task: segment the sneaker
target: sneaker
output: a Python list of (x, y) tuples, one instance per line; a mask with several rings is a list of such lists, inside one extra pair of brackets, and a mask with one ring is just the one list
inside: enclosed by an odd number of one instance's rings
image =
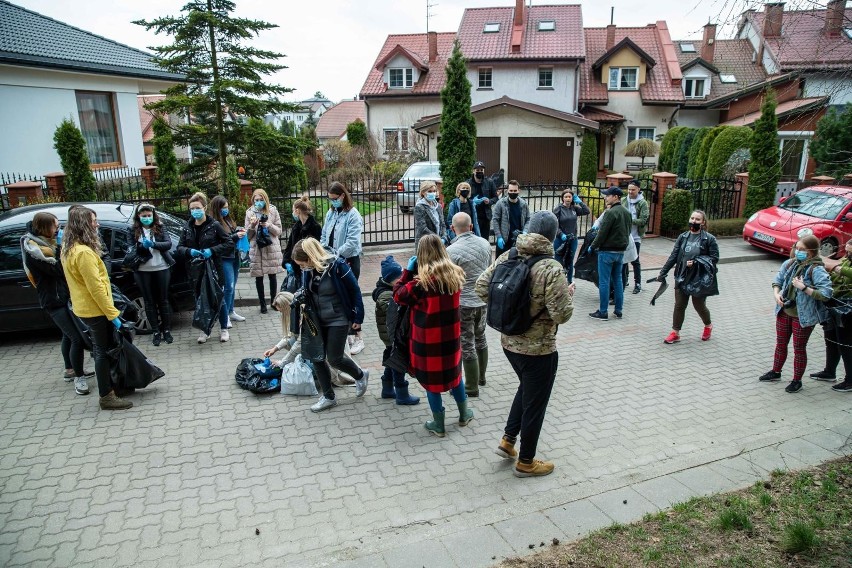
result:
[(845, 379), (844, 381), (836, 384), (832, 386), (832, 390), (839, 392), (852, 392), (852, 383), (849, 379)]
[(233, 311), (229, 314), (230, 321), (231, 320), (237, 322), (242, 322), (246, 321), (246, 318)]
[(220, 342), (228, 342), (230, 338), (229, 335), (229, 331), (226, 329), (224, 329), (220, 331)]
[(601, 313), (599, 309), (594, 312), (589, 314), (589, 317), (600, 321), (608, 321), (608, 314), (606, 313)]
[(333, 386), (342, 387), (351, 386), (356, 384), (356, 381), (348, 375), (342, 373), (338, 370), (332, 369), (331, 381)]
[(226, 322), (226, 329), (230, 329), (233, 327), (229, 316)]
[(526, 477), (543, 476), (548, 475), (553, 472), (555, 465), (552, 463), (534, 459), (531, 463), (527, 464), (520, 461), (516, 463), (514, 470), (514, 476), (522, 478)]
[(634, 287), (632, 292), (633, 294), (637, 294), (641, 292), (641, 285), (638, 283), (636, 283)]
[(355, 379), (355, 391), (356, 397), (361, 397), (366, 393), (369, 376), (369, 370), (362, 370), (363, 375), (361, 379)]
[(797, 392), (802, 389), (802, 380), (793, 380), (785, 387), (785, 391), (789, 393), (793, 393)]
[(708, 341), (711, 337), (712, 329), (712, 325), (708, 326), (704, 326), (701, 338), (702, 341)]
[(662, 341), (666, 344), (672, 344), (676, 343), (680, 341), (679, 334), (673, 331)]
[(356, 355), (364, 350), (365, 346), (364, 342), (362, 338), (356, 335), (357, 336), (349, 336), (356, 338), (351, 341), (350, 347), (350, 352), (352, 355)]
[(163, 332), (163, 340), (168, 344), (172, 344), (174, 340), (173, 336), (171, 334), (169, 330)]
[(310, 407), (311, 411), (317, 413), (323, 411), (338, 405), (336, 399), (328, 399), (321, 395), (319, 401)]
[(155, 347), (160, 345), (162, 340), (162, 336), (159, 332), (155, 332), (153, 335), (152, 339), (152, 343)]
[[(73, 371), (68, 371), (63, 373), (63, 380), (66, 382), (72, 382), (76, 377), (75, 373)], [(86, 372), (85, 370), (83, 376), (87, 378), (92, 377), (96, 374), (92, 371)]]
[(618, 319), (622, 319), (623, 317), (623, 313), (621, 312), (614, 312), (615, 318)]
[(781, 377), (781, 373), (770, 370), (759, 377), (759, 381), (766, 382), (772, 382), (779, 381)]
[(836, 377), (834, 373), (830, 373), (825, 370), (815, 373), (811, 373), (810, 377), (816, 380), (823, 381), (827, 381), (832, 382), (836, 380)]
[(198, 344), (202, 344), (206, 343), (209, 337), (209, 335), (202, 332), (199, 336), (197, 340)]
[(74, 386), (76, 394), (81, 395), (87, 395), (90, 393), (86, 377), (77, 377), (73, 379), (74, 381)]
[(505, 459), (510, 459), (514, 460), (518, 456), (517, 451), (514, 447), (514, 443), (509, 442), (504, 436), (500, 441), (498, 447), (495, 451), (497, 455)]
[(99, 403), (101, 410), (122, 410), (131, 408), (134, 404), (132, 402), (119, 398), (113, 390), (107, 395), (100, 398)]

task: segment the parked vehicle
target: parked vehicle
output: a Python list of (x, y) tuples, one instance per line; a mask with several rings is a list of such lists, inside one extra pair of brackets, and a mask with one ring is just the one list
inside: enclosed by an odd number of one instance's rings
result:
[(436, 161), (424, 161), (412, 163), (397, 183), (397, 202), (400, 211), (404, 213), (411, 212), (419, 197), (420, 185), (422, 181), (434, 181), (440, 184), (442, 180), (439, 170), (441, 164)]
[(825, 257), (833, 257), (852, 235), (852, 188), (837, 186), (815, 186), (801, 190), (786, 198), (782, 198), (779, 205), (758, 211), (749, 218), (744, 228), (743, 235), (744, 240), (757, 247), (786, 256), (790, 254), (791, 249), (800, 238), (809, 234), (815, 235), (821, 242), (820, 254)]
[[(64, 227), (70, 202), (21, 207), (0, 214), (0, 333), (52, 328), (54, 323), (40, 308), (37, 293), (25, 275), (22, 264), (20, 240), (26, 230), (26, 225), (38, 211), (53, 213)], [(128, 247), (133, 245), (132, 222), (135, 205), (128, 203), (85, 203), (97, 213), (101, 237), (107, 249), (108, 257), (104, 258), (113, 283), (138, 306), (137, 333), (150, 333), (142, 296), (135, 284), (132, 272), (123, 270), (122, 262)], [(172, 269), (170, 289), (170, 299), (174, 312), (194, 309), (194, 296), (191, 284), (188, 280), (183, 262), (178, 261)], [(173, 241), (173, 251), (179, 240), (184, 221), (169, 214), (160, 212), (161, 223)]]

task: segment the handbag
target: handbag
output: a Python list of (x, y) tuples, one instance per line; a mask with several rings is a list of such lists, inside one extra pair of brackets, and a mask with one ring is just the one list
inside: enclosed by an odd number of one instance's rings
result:
[(136, 251), (136, 247), (131, 247), (126, 253), (122, 261), (122, 268), (125, 270), (134, 271), (138, 270), (139, 267), (144, 261), (138, 254)]

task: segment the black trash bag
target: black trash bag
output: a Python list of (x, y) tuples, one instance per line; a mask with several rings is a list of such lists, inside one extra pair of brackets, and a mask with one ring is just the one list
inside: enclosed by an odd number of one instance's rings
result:
[(298, 291), (301, 286), (295, 274), (291, 273), (287, 273), (282, 283), (279, 292), (288, 292), (294, 294)]
[(196, 286), (196, 304), (191, 326), (209, 335), (213, 326), (218, 319), (224, 297), (224, 293), (219, 281), (215, 265), (212, 259), (203, 260), (204, 270)]
[[(134, 341), (135, 336), (135, 323), (138, 318), (138, 309), (137, 305), (124, 295), (116, 285), (112, 283), (111, 287), (113, 299), (113, 304), (120, 313), (119, 316), (125, 322), (122, 327), (122, 331), (130, 342)], [(92, 351), (93, 346), (89, 327), (75, 314), (69, 300), (68, 309), (71, 314), (73, 322), (77, 328), (83, 340), (83, 346), (85, 350)]]
[(109, 350), (108, 354), (112, 360), (110, 365), (112, 384), (116, 387), (123, 389), (143, 389), (166, 374), (132, 343), (125, 329), (120, 330), (115, 330), (113, 338), (114, 347)]
[(115, 308), (119, 310), (121, 319), (130, 322), (137, 322), (139, 314), (138, 306), (126, 296), (121, 291), (115, 284), (111, 284), (112, 295)]
[(244, 389), (257, 394), (262, 394), (280, 392), (281, 388), (281, 378), (283, 369), (274, 365), (270, 366), (266, 366), (263, 359), (255, 358), (246, 358), (241, 361), (236, 370), (235, 378), (238, 385)]
[(583, 241), (581, 252), (576, 261), (574, 267), (574, 277), (592, 282), (598, 287), (598, 273), (597, 252), (593, 252), (589, 253), (588, 250), (598, 231), (593, 229), (588, 232)]
[(269, 234), (267, 229), (260, 227), (257, 230), (255, 239), (257, 248), (260, 249), (264, 248), (272, 244), (272, 239)]

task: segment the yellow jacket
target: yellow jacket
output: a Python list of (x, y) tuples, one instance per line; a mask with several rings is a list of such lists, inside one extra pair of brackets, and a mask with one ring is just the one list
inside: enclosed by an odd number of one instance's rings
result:
[(73, 312), (80, 317), (93, 317), (104, 316), (111, 321), (119, 316), (120, 312), (114, 307), (110, 282), (104, 262), (96, 252), (87, 245), (76, 244), (63, 255), (63, 266), (70, 294)]

